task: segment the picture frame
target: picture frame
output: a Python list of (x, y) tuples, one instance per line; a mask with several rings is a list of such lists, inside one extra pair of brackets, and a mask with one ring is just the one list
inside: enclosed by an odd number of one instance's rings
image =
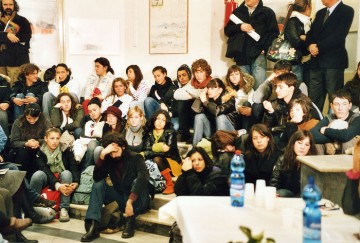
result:
[(149, 54), (183, 54), (188, 52), (188, 0), (149, 0)]

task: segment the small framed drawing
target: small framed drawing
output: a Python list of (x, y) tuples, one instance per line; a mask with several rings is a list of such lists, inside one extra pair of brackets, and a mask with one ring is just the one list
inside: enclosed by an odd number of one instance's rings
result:
[(149, 0), (149, 49), (149, 54), (180, 54), (187, 53), (188, 49), (188, 0)]

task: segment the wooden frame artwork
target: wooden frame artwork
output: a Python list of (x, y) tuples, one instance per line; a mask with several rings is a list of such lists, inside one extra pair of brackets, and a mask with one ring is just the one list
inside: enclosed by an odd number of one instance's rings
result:
[(188, 0), (149, 0), (149, 54), (180, 54), (188, 52)]

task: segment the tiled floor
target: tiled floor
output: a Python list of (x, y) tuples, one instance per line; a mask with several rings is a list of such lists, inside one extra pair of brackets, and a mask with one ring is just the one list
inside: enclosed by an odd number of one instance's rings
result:
[[(67, 243), (80, 242), (80, 239), (85, 232), (84, 225), (84, 221), (80, 220), (72, 219), (68, 222), (62, 223), (55, 219), (52, 223), (42, 225), (38, 225), (34, 224), (22, 233), (29, 239), (35, 239), (39, 241), (39, 243)], [(101, 237), (92, 242), (104, 243), (123, 242), (140, 243), (144, 242), (148, 243), (164, 243), (169, 241), (168, 237), (161, 236), (140, 231), (136, 231), (135, 236), (129, 239), (125, 239), (121, 238), (121, 232), (109, 235), (101, 234)]]

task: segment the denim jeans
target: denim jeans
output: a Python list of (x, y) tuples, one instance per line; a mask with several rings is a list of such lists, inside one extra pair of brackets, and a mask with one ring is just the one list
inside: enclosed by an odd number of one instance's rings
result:
[(2, 128), (6, 136), (9, 137), (9, 128), (8, 123), (9, 125), (8, 119), (8, 115), (7, 111), (0, 110), (0, 125)]
[(195, 115), (194, 122), (194, 128), (193, 145), (195, 145), (204, 137), (209, 139), (212, 133), (212, 130), (210, 122), (204, 113), (200, 113), (200, 114)]
[(147, 119), (150, 119), (153, 114), (154, 113), (158, 110), (160, 109), (160, 103), (158, 103), (155, 99), (151, 97), (147, 97), (144, 102), (145, 114)]
[(94, 156), (95, 148), (100, 145), (100, 142), (97, 140), (92, 140), (88, 143), (86, 152), (83, 159), (82, 160), (81, 165), (82, 163), (82, 171), (86, 169), (87, 167), (91, 165), (95, 165)]
[[(14, 120), (18, 118), (19, 116), (23, 114), (24, 110), (26, 105), (18, 106), (14, 104)], [(20, 93), (16, 95), (16, 98), (24, 99), (27, 96), (35, 97), (36, 96), (32, 93), (28, 93), (25, 95), (21, 93)]]
[[(35, 172), (31, 178), (30, 183), (31, 188), (35, 189), (38, 193), (41, 193), (42, 188), (46, 187), (48, 184), (47, 176), (46, 176), (45, 172), (39, 170)], [(73, 181), (72, 174), (69, 170), (65, 170), (61, 172), (60, 177), (60, 183), (67, 184), (71, 184)], [(71, 195), (66, 196), (62, 194), (61, 193), (60, 208), (64, 208), (69, 209)]]
[(216, 129), (219, 130), (224, 130), (231, 131), (235, 130), (234, 126), (232, 124), (229, 119), (228, 119), (226, 115), (221, 115), (216, 118), (216, 127), (217, 125)]
[[(103, 204), (107, 205), (108, 204), (116, 200), (118, 204), (121, 211), (124, 212), (126, 204), (128, 197), (125, 193), (121, 193), (112, 186), (108, 186), (104, 179), (93, 183), (92, 190), (91, 190), (89, 206), (87, 211), (85, 219), (88, 220), (92, 219), (100, 223)], [(146, 210), (148, 208), (150, 201), (148, 190), (145, 189), (142, 194), (138, 195), (138, 198), (133, 204), (134, 215), (135, 217)]]
[(248, 65), (243, 65), (239, 66), (241, 70), (241, 71), (249, 74), (253, 76), (255, 80), (255, 85), (254, 83), (253, 89), (255, 90), (259, 87), (261, 83), (265, 81), (266, 77), (266, 73), (267, 63), (266, 58), (264, 54), (260, 54), (252, 64)]
[(96, 163), (100, 156), (101, 151), (105, 148), (102, 146), (97, 146), (94, 150), (94, 162)]

